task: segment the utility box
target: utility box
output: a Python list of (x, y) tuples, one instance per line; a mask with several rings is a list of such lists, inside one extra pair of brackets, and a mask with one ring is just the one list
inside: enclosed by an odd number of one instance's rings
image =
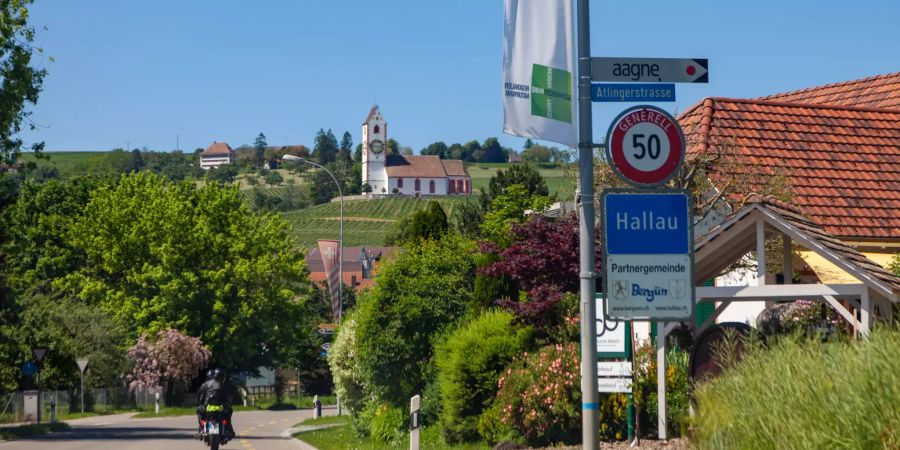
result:
[(24, 422), (36, 422), (38, 415), (38, 391), (36, 390), (23, 391), (24, 405)]

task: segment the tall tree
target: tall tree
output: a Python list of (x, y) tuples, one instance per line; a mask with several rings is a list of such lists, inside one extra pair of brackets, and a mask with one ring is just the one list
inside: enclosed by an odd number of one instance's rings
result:
[(501, 145), (499, 143), (496, 137), (493, 137), (486, 139), (482, 147), (483, 153), (478, 162), (493, 163), (501, 163), (506, 161), (506, 156)]
[(480, 162), (484, 152), (479, 142), (475, 140), (472, 140), (463, 145), (464, 151), (464, 160), (472, 162)]
[(244, 206), (236, 187), (220, 187), (213, 183), (199, 189), (189, 184), (171, 184), (153, 174), (143, 172), (123, 177), (115, 186), (97, 188), (69, 232), (69, 245), (83, 250), (86, 262), (80, 269), (56, 281), (67, 296), (101, 308), (127, 329), (129, 338), (133, 340), (143, 333), (154, 334), (169, 327), (203, 339), (213, 353), (213, 362), (224, 367), (255, 371), (258, 367), (275, 365), (281, 356), (280, 351), (298, 314), (294, 295), (307, 276), (302, 250), (298, 251), (286, 223), (276, 216), (256, 216)]
[(265, 151), (267, 146), (268, 146), (267, 142), (266, 137), (261, 131), (256, 138), (254, 142), (254, 153), (255, 161), (257, 165), (262, 165), (265, 157)]
[(421, 150), (420, 154), (425, 155), (433, 155), (437, 156), (441, 159), (448, 159), (448, 148), (446, 144), (440, 140), (429, 145), (425, 148)]
[(525, 142), (523, 148), (523, 150), (527, 150), (534, 146), (535, 145), (532, 139), (528, 138)]
[(387, 148), (386, 155), (397, 155), (401, 154), (400, 146), (399, 142), (392, 138), (389, 138), (387, 142)]
[(326, 132), (325, 130), (320, 128), (315, 137), (313, 151), (313, 155), (318, 159), (319, 163), (324, 165), (329, 163), (335, 161), (338, 148), (337, 140), (330, 129)]
[[(33, 47), (34, 29), (28, 22), (29, 14), (28, 7), (33, 0), (0, 0), (0, 100), (0, 163), (10, 163), (16, 160), (24, 144), (19, 134), (25, 122), (30, 130), (36, 127), (28, 119), (32, 112), (26, 110), (26, 104), (34, 105), (38, 100), (46, 70), (37, 68), (31, 59), (34, 52), (41, 52), (40, 48)], [(38, 154), (43, 150), (43, 142), (31, 144), (31, 149)]]
[(345, 131), (342, 136), (342, 138), (339, 147), (339, 151), (342, 157), (347, 160), (351, 160), (353, 156), (353, 142), (351, 134), (347, 131)]

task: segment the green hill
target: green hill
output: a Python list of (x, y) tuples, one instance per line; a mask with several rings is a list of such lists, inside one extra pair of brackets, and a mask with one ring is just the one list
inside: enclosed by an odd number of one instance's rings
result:
[[(553, 168), (538, 167), (539, 172), (546, 182), (551, 196), (556, 195), (558, 201), (569, 201), (573, 200), (577, 179), (577, 169), (567, 174), (566, 169), (557, 167)], [(499, 170), (508, 168), (511, 165), (507, 163), (491, 163), (487, 164), (466, 164), (466, 168), (472, 179), (472, 184), (477, 194), (488, 188), (490, 178), (496, 174)]]
[[(344, 246), (373, 245), (384, 245), (386, 236), (391, 226), (404, 217), (425, 208), (429, 201), (438, 201), (444, 208), (448, 216), (452, 218), (456, 207), (466, 201), (466, 197), (434, 197), (430, 198), (391, 197), (366, 200), (349, 200), (344, 202)], [(294, 226), (294, 233), (305, 247), (315, 246), (317, 239), (339, 239), (339, 203), (333, 202), (306, 209), (282, 213), (282, 217)]]
[(20, 160), (27, 162), (35, 162), (38, 166), (53, 167), (57, 169), (61, 175), (66, 176), (85, 174), (90, 174), (93, 166), (99, 162), (107, 152), (44, 152), (45, 158), (36, 158), (34, 153), (20, 153)]

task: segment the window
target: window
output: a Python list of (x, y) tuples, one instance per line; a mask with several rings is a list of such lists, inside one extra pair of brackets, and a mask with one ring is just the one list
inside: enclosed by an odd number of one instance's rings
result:
[(435, 192), (435, 182), (434, 180), (430, 180), (429, 185), (429, 192), (432, 194), (436, 193)]
[(463, 188), (463, 180), (459, 179), (457, 179), (456, 182), (456, 191), (459, 193), (464, 193)]
[(401, 176), (397, 181), (397, 187), (399, 188), (403, 188), (403, 179)]
[(416, 178), (414, 184), (414, 190), (417, 192), (421, 190), (421, 186), (420, 179)]
[(374, 129), (374, 133), (376, 134), (380, 132), (380, 127), (377, 125), (375, 125)]

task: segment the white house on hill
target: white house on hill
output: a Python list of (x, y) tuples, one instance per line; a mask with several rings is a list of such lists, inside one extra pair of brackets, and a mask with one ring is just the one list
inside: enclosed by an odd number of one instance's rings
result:
[(433, 155), (421, 156), (395, 155), (386, 155), (387, 145), (387, 124), (377, 106), (372, 107), (362, 126), (362, 182), (371, 186), (371, 194), (382, 195), (397, 193), (407, 195), (468, 195), (472, 193), (471, 179), (461, 160), (442, 160)]
[(205, 170), (227, 164), (232, 164), (235, 160), (235, 152), (227, 143), (221, 142), (215, 142), (200, 153), (200, 167)]

